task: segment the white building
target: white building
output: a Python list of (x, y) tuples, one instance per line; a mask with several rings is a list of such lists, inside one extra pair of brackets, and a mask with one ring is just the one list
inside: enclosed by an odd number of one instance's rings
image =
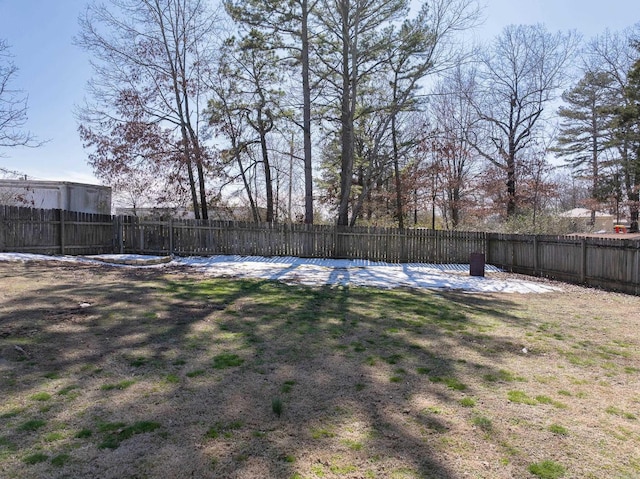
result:
[(575, 208), (560, 215), (566, 218), (570, 218), (575, 224), (581, 232), (593, 231), (594, 232), (604, 232), (611, 233), (614, 229), (614, 219), (613, 215), (600, 212), (595, 212), (595, 224), (591, 226), (591, 210), (584, 208)]
[(69, 182), (21, 180), (12, 180), (0, 179), (0, 204), (44, 209), (60, 209), (88, 213), (111, 214), (111, 187)]

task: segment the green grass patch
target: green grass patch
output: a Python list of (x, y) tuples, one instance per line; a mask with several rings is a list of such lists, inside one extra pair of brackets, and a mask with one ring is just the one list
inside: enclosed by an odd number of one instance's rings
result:
[(204, 375), (206, 372), (205, 370), (201, 369), (196, 369), (198, 370), (193, 370), (186, 373), (186, 376), (190, 378), (192, 378)]
[(0, 436), (0, 450), (4, 449), (7, 451), (15, 451), (16, 449), (16, 445), (7, 438), (3, 436)]
[(67, 454), (59, 454), (51, 459), (51, 464), (57, 467), (61, 467), (63, 466), (70, 461), (71, 457)]
[(147, 358), (141, 356), (129, 361), (129, 365), (133, 367), (141, 367), (147, 364), (148, 360)]
[(549, 431), (555, 434), (560, 435), (568, 435), (568, 431), (567, 428), (557, 424), (551, 424), (548, 428)]
[(117, 383), (113, 383), (103, 384), (100, 388), (100, 389), (105, 391), (118, 390), (122, 390), (126, 389), (131, 386), (137, 382), (134, 380), (124, 380)]
[(43, 453), (34, 453), (23, 458), (22, 461), (27, 464), (32, 465), (47, 461), (49, 457), (49, 456)]
[(333, 474), (342, 475), (348, 474), (357, 471), (357, 467), (349, 464), (348, 465), (330, 464), (329, 469)]
[(530, 397), (522, 391), (515, 390), (507, 392), (507, 397), (509, 401), (518, 404), (535, 405), (539, 403), (535, 399)]
[(120, 422), (112, 423), (102, 423), (98, 425), (98, 431), (104, 434), (104, 440), (97, 446), (101, 449), (117, 449), (121, 443), (137, 434), (148, 433), (152, 432), (161, 427), (159, 423), (151, 421), (139, 421), (128, 427), (125, 423)]
[(332, 429), (321, 427), (317, 428), (313, 428), (311, 431), (311, 435), (313, 439), (317, 439), (330, 438), (335, 437), (335, 434)]
[(38, 392), (29, 396), (30, 399), (36, 401), (47, 401), (51, 398), (51, 394), (50, 394), (46, 392)]
[(30, 431), (35, 431), (46, 425), (46, 421), (38, 419), (32, 419), (21, 424), (18, 428), (18, 430), (23, 431), (32, 432)]
[(472, 424), (487, 433), (491, 432), (493, 429), (493, 424), (491, 419), (485, 416), (481, 415), (475, 415), (472, 419)]
[(82, 439), (86, 438), (91, 437), (93, 433), (92, 430), (88, 429), (83, 429), (79, 431), (74, 435), (74, 438)]
[(281, 388), (281, 392), (286, 394), (290, 392), (295, 384), (296, 384), (296, 381), (292, 380), (289, 380), (285, 381)]
[(26, 408), (20, 407), (22, 408), (15, 408), (0, 415), (0, 419), (8, 419), (16, 417), (25, 411), (26, 411)]
[(565, 467), (558, 463), (554, 461), (549, 460), (545, 460), (537, 463), (530, 464), (528, 467), (528, 471), (532, 474), (541, 479), (557, 479), (562, 477), (565, 475), (566, 471)]
[(443, 383), (451, 389), (459, 391), (463, 391), (467, 389), (467, 386), (456, 378), (450, 377), (430, 376), (429, 379), (431, 382), (438, 383)]
[(539, 395), (535, 397), (535, 399), (539, 404), (544, 404), (551, 405), (560, 409), (566, 409), (567, 405), (544, 395)]
[(218, 355), (213, 358), (213, 369), (224, 369), (234, 367), (238, 367), (244, 363), (244, 359), (240, 357), (236, 354), (228, 353), (223, 353)]
[(275, 415), (279, 417), (282, 415), (283, 409), (283, 403), (281, 399), (279, 398), (274, 398), (272, 401), (272, 411)]
[(205, 437), (212, 439), (216, 439), (220, 437), (231, 438), (233, 435), (233, 431), (240, 429), (243, 425), (242, 421), (237, 420), (229, 423), (216, 422), (214, 426), (210, 427), (205, 434)]
[(500, 369), (499, 371), (493, 373), (489, 373), (482, 376), (486, 382), (507, 382), (522, 381), (526, 381), (526, 378), (520, 376), (516, 376), (516, 375), (509, 371), (504, 369)]
[(78, 387), (77, 385), (69, 385), (64, 387), (56, 393), (59, 395), (64, 396), (65, 396), (69, 394), (72, 391), (79, 388)]
[(47, 442), (54, 442), (62, 439), (65, 437), (64, 434), (58, 431), (57, 431), (46, 434), (43, 439)]
[(637, 416), (631, 413), (623, 411), (623, 410), (614, 406), (608, 406), (605, 411), (609, 414), (617, 416), (622, 417), (629, 420), (636, 420)]
[(353, 440), (348, 439), (344, 439), (346, 440), (340, 441), (351, 450), (354, 451), (358, 451), (362, 450), (363, 446), (361, 442)]
[(465, 397), (458, 401), (459, 404), (463, 407), (474, 407), (476, 404), (476, 400), (473, 398), (469, 397)]
[(385, 362), (389, 364), (394, 365), (398, 363), (403, 357), (403, 355), (401, 354), (393, 354), (383, 358)]

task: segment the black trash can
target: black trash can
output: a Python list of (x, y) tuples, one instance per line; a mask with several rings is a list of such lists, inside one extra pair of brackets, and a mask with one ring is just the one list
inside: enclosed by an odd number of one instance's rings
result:
[(484, 253), (470, 253), (470, 276), (484, 277), (485, 273), (485, 257)]

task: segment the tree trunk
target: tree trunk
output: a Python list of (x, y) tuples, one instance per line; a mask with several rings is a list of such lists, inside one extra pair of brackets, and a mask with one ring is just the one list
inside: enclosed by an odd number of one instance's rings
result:
[(340, 2), (342, 26), (342, 81), (341, 104), (341, 162), (340, 185), (340, 201), (338, 211), (338, 218), (337, 225), (346, 227), (349, 223), (349, 208), (351, 189), (353, 165), (353, 119), (351, 109), (351, 88), (356, 88), (350, 83), (355, 82), (355, 75), (351, 72), (350, 57), (349, 14), (350, 4), (349, 0), (343, 0)]
[(394, 111), (392, 112), (391, 123), (392, 142), (393, 154), (393, 161), (395, 181), (396, 197), (396, 215), (398, 219), (398, 227), (402, 230), (404, 227), (404, 214), (403, 210), (402, 187), (400, 175), (398, 147), (396, 124), (397, 88), (397, 73), (395, 73), (393, 97), (393, 101)]
[(302, 0), (301, 48), (303, 101), (303, 138), (304, 160), (305, 202), (305, 224), (312, 224), (314, 223), (313, 194), (312, 150), (311, 135), (311, 93), (310, 82), (309, 59), (308, 19), (309, 13), (308, 0)]
[(189, 183), (195, 219), (200, 219), (200, 211), (195, 178), (193, 170), (193, 167), (189, 145), (189, 140), (186, 131), (186, 127), (182, 124), (181, 131), (182, 129), (183, 152), (187, 169)]
[(273, 188), (269, 157), (266, 136), (269, 129), (265, 126), (261, 109), (258, 109), (258, 118), (257, 125), (259, 131), (263, 169), (265, 178), (266, 198), (267, 203), (266, 222), (271, 224), (274, 220), (274, 207)]

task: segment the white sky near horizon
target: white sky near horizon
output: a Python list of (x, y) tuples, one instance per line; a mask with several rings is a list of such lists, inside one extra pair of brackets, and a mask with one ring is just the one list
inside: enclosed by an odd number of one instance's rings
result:
[[(87, 54), (72, 44), (72, 40), (78, 29), (78, 16), (89, 0), (0, 0), (0, 39), (5, 39), (10, 44), (14, 62), (19, 70), (12, 87), (21, 89), (28, 97), (28, 120), (26, 128), (42, 140), (49, 140), (40, 148), (16, 148), (0, 150), (0, 168), (16, 171), (41, 180), (54, 180), (98, 183), (86, 162), (87, 154), (83, 149), (77, 131), (77, 124), (73, 113), (75, 105), (82, 103), (91, 73)], [(588, 38), (602, 33), (606, 30), (619, 31), (640, 22), (640, 2), (636, 0), (610, 0), (606, 2), (594, 0), (483, 0), (485, 22), (468, 35), (487, 40), (498, 34), (506, 25), (544, 23), (550, 31), (563, 30), (576, 30)]]

